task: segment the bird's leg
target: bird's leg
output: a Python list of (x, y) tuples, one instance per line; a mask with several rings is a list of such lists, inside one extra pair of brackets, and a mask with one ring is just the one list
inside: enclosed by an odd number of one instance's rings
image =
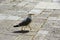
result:
[(25, 31), (25, 26), (24, 29)]
[(25, 26), (24, 29), (24, 31), (26, 27), (27, 28), (29, 26)]
[(31, 28), (29, 24), (28, 26), (30, 29), (31, 31)]
[(21, 27), (21, 30), (23, 30), (23, 27)]

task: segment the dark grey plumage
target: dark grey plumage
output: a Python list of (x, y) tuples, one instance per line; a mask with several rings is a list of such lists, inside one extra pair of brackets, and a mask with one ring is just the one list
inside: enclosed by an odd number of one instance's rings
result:
[(29, 18), (25, 18), (27, 19), (23, 21), (17, 25), (13, 26), (16, 27), (27, 26), (29, 24), (31, 23), (29, 22), (33, 21)]
[(14, 27), (17, 27), (26, 26), (30, 24), (32, 20), (31, 17), (31, 15), (34, 15), (32, 14), (29, 14), (27, 18), (17, 25), (14, 25)]

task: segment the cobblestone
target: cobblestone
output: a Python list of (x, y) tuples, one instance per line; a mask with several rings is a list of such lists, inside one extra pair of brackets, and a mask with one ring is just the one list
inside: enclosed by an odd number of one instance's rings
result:
[[(6, 0), (6, 1), (2, 1), (0, 4), (0, 40), (60, 40), (60, 9), (58, 9), (60, 5), (59, 6), (55, 3), (54, 5), (54, 3), (50, 3), (52, 1), (50, 0), (51, 1), (46, 0), (47, 2), (40, 2), (44, 0), (8, 0), (10, 1)], [(19, 23), (23, 20), (26, 19), (24, 18), (28, 16), (26, 15), (30, 13), (35, 14), (35, 16), (32, 16), (32, 20), (33, 20), (31, 24), (30, 25), (32, 29), (32, 31), (31, 29), (30, 31), (28, 27), (26, 28), (25, 29), (25, 30), (29, 30), (29, 31), (29, 33), (23, 33), (25, 34), (21, 33), (14, 33), (15, 31), (19, 31), (22, 29), (20, 28), (14, 28), (13, 26)], [(46, 9), (42, 8), (42, 6), (49, 7)], [(48, 3), (46, 6), (46, 4), (44, 5), (43, 3)], [(50, 8), (49, 6), (49, 4), (51, 7), (51, 9), (47, 9)], [(53, 4), (55, 8), (52, 7)], [(41, 3), (43, 4), (41, 5), (40, 6)]]

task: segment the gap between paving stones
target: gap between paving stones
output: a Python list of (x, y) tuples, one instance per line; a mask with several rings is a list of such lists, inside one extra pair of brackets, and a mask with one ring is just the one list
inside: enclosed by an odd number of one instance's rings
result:
[[(16, 40), (19, 39), (20, 36), (19, 35), (16, 39)], [(33, 38), (33, 35), (29, 35), (32, 36)], [(44, 10), (45, 10), (45, 9), (44, 8)], [(43, 11), (42, 10), (42, 12), (43, 12)]]
[[(46, 20), (45, 21), (43, 24), (45, 24)], [(18, 36), (17, 40), (19, 38)], [(43, 25), (42, 24), (42, 26), (43, 26)], [(34, 35), (34, 37), (35, 37), (35, 36)]]
[(48, 18), (52, 13), (51, 11), (51, 13), (47, 18), (43, 24), (42, 24), (40, 28), (36, 33), (37, 34), (33, 36), (32, 39), (33, 40), (34, 40), (34, 39), (38, 33), (41, 29), (42, 27), (43, 29), (43, 27), (46, 22)]

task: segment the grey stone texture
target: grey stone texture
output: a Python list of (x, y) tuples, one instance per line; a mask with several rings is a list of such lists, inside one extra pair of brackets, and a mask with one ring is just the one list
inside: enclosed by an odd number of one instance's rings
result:
[[(44, 0), (5, 0), (6, 1), (2, 1), (0, 4), (0, 40), (60, 40), (60, 9), (45, 9), (35, 8), (36, 4), (37, 6), (39, 2)], [(14, 28), (13, 26), (19, 23), (27, 17), (27, 14), (30, 14), (28, 13), (32, 13), (36, 15), (32, 16), (32, 23), (30, 25), (32, 29), (30, 30), (27, 26), (27, 29), (25, 26), (25, 30), (29, 30), (29, 33), (23, 33), (25, 34), (21, 33), (14, 33), (12, 32), (21, 30), (20, 26), (19, 28)], [(17, 16), (17, 21), (15, 17)], [(51, 1), (52, 0), (49, 1), (50, 3)], [(2, 0), (0, 0), (0, 1), (1, 1)], [(14, 20), (13, 21), (13, 19), (14, 19)], [(47, 0), (47, 1), (48, 1), (48, 0)]]

